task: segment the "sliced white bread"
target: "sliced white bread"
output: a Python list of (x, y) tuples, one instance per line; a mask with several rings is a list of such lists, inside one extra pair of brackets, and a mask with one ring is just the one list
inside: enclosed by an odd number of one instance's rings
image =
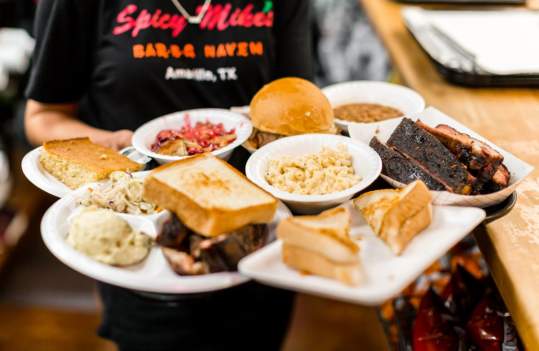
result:
[(350, 214), (346, 208), (336, 208), (322, 212), (316, 216), (303, 216), (291, 217), (281, 221), (277, 228), (277, 235), (283, 242), (283, 262), (292, 268), (305, 272), (338, 280), (350, 285), (359, 284), (361, 276), (359, 256), (359, 245), (349, 238), (350, 222)]
[(400, 254), (414, 237), (430, 225), (432, 218), (431, 195), (426, 185), (421, 181), (415, 181), (401, 189), (389, 189), (372, 191), (364, 194), (354, 200), (354, 205), (362, 214), (367, 222), (378, 236), (387, 243), (395, 254)]
[(360, 268), (359, 261), (351, 263), (337, 263), (318, 253), (296, 246), (283, 242), (282, 255), (285, 264), (304, 273), (313, 274), (339, 281), (352, 286), (358, 285), (361, 281), (362, 276)]
[(184, 224), (197, 233), (210, 237), (230, 232), (248, 224), (261, 223), (268, 223), (273, 219), (277, 206), (277, 200), (253, 184), (242, 174), (224, 161), (210, 154), (205, 154), (180, 160), (157, 168), (145, 179), (144, 192), (144, 198), (162, 208), (168, 209), (175, 213)]
[(359, 248), (357, 244), (349, 238), (348, 234), (350, 226), (350, 215), (347, 209), (343, 208), (336, 208), (325, 211), (318, 215), (314, 216), (302, 216), (290, 217), (280, 222), (277, 228), (277, 234), (280, 239), (289, 244), (306, 249), (324, 256), (336, 262), (357, 262)]

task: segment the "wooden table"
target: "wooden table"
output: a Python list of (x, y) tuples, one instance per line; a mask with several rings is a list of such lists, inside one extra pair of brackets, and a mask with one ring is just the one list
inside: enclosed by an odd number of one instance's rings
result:
[(519, 332), (528, 350), (539, 350), (539, 89), (471, 89), (448, 84), (436, 70), (426, 55), (405, 28), (400, 12), (402, 5), (388, 0), (362, 0), (365, 9), (389, 53), (395, 68), (403, 82), (424, 96), (428, 104), (435, 107), (457, 119), (495, 143), (533, 165), (537, 170), (523, 182), (518, 191), (519, 199), (516, 208), (507, 216), (490, 224), (484, 229), (478, 230), (475, 234), (483, 254), (490, 268), (496, 283), (514, 319)]

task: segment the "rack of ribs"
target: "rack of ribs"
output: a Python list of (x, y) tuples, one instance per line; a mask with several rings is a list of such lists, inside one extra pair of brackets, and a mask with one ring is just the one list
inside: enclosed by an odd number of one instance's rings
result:
[(510, 179), (510, 175), (503, 163), (504, 158), (500, 153), (485, 143), (472, 137), (465, 133), (460, 132), (449, 126), (444, 124), (440, 124), (433, 128), (419, 120), (415, 123), (423, 129), (434, 136), (456, 156), (477, 179), (475, 186), (479, 191), (488, 183), (493, 183), (494, 187), (502, 188), (507, 186)]

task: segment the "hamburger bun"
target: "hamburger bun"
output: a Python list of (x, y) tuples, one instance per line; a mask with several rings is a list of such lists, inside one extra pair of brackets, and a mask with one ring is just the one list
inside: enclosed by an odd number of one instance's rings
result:
[(263, 132), (277, 134), (286, 136), (310, 133), (335, 133), (334, 117), (331, 105), (327, 98), (317, 86), (307, 80), (291, 77), (276, 80), (266, 85), (256, 93), (250, 104), (250, 113), (252, 121), (254, 127)]

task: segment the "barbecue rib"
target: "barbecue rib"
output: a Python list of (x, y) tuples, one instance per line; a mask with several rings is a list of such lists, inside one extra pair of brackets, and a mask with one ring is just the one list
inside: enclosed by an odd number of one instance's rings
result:
[(409, 118), (404, 118), (392, 134), (387, 142), (388, 146), (398, 151), (409, 159), (413, 159), (434, 178), (442, 184), (447, 191), (467, 195), (471, 193), (474, 187), (476, 180), (467, 170), (465, 166), (435, 137), (425, 130), (421, 128)]
[(416, 124), (426, 131), (434, 136), (454, 154), (468, 169), (478, 180), (478, 191), (486, 183), (490, 181), (498, 170), (503, 161), (503, 156), (498, 152), (488, 145), (464, 133), (462, 133), (447, 125), (441, 124), (433, 128), (418, 120)]
[(426, 184), (429, 189), (441, 191), (445, 189), (444, 185), (416, 162), (407, 158), (396, 150), (387, 146), (382, 143), (374, 136), (371, 140), (369, 145), (377, 152), (382, 160), (383, 167), (382, 172), (383, 174), (404, 184), (408, 184), (416, 180), (421, 180)]
[(489, 181), (483, 186), (482, 191), (485, 193), (495, 192), (507, 187), (509, 184), (510, 178), (510, 174), (508, 170), (505, 165), (501, 164), (496, 171), (493, 176), (491, 180)]

